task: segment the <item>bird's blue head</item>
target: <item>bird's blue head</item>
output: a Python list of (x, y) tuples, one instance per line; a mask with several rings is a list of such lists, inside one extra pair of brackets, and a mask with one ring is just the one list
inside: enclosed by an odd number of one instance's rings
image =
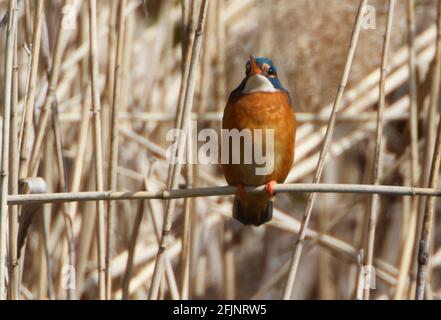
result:
[(251, 55), (249, 60), (246, 64), (246, 75), (239, 87), (234, 91), (239, 92), (246, 94), (257, 92), (274, 92), (281, 91), (288, 92), (283, 86), (278, 78), (277, 70), (274, 64), (271, 59), (266, 58), (262, 57), (255, 58)]
[(277, 77), (277, 70), (271, 59), (263, 57), (259, 57), (255, 58), (252, 56), (250, 56), (250, 60), (248, 60), (245, 67), (246, 67), (246, 76), (248, 77), (252, 75), (254, 72), (254, 74), (258, 74), (262, 73), (266, 75), (266, 76), (270, 76)]

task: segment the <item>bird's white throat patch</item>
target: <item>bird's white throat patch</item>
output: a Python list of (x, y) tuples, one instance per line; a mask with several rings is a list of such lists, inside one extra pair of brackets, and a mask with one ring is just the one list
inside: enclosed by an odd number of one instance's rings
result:
[(265, 76), (258, 74), (252, 76), (247, 80), (244, 91), (242, 91), (246, 94), (256, 92), (276, 92), (276, 90), (271, 82)]

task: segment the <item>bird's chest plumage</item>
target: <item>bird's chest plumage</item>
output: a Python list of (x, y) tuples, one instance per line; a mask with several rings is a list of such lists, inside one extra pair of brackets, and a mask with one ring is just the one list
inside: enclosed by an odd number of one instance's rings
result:
[[(247, 129), (255, 133), (255, 129), (261, 129), (264, 137), (267, 129), (272, 129), (274, 134), (274, 144), (271, 148), (274, 158), (274, 166), (272, 172), (264, 175), (256, 174), (256, 167), (259, 165), (254, 162), (247, 164), (243, 163), (237, 164), (223, 164), (224, 173), (228, 183), (233, 184), (260, 185), (272, 180), (280, 182), (284, 181), (292, 165), (294, 154), (295, 124), (294, 114), (291, 106), (288, 94), (281, 91), (273, 93), (266, 93), (258, 92), (237, 97), (230, 98), (225, 109), (222, 125), (223, 129), (238, 129), (239, 131)], [(240, 150), (241, 156), (243, 160), (243, 154), (247, 149), (241, 146)], [(262, 140), (257, 140), (253, 138), (253, 145), (257, 141), (262, 144)], [(266, 151), (264, 138), (262, 149)], [(229, 149), (233, 152), (237, 151)]]

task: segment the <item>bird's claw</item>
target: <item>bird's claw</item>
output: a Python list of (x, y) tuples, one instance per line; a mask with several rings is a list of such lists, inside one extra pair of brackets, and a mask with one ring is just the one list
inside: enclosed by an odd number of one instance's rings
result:
[(276, 181), (272, 180), (265, 184), (265, 190), (267, 194), (271, 197), (275, 195), (274, 187), (277, 183)]
[(239, 198), (242, 199), (246, 196), (246, 193), (244, 184), (238, 184), (237, 187), (237, 193), (236, 193)]

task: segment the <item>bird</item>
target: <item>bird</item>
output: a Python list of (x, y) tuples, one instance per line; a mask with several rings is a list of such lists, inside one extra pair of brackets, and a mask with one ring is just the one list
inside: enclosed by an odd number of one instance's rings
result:
[[(294, 160), (296, 125), (295, 114), (288, 90), (284, 88), (279, 79), (276, 67), (270, 58), (250, 56), (245, 66), (245, 77), (238, 86), (230, 94), (224, 110), (222, 121), (222, 130), (231, 130), (236, 129), (240, 132), (245, 129), (253, 132), (257, 129), (261, 129), (264, 137), (268, 129), (272, 129), (274, 134), (274, 143), (270, 149), (274, 160), (272, 170), (264, 174), (257, 174), (255, 169), (261, 167), (261, 163), (256, 161), (255, 157), (248, 163), (244, 161), (246, 154), (250, 149), (246, 148), (245, 141), (240, 140), (240, 147), (233, 150), (233, 146), (230, 140), (222, 148), (222, 152), (228, 151), (228, 161), (221, 161), (222, 171), (228, 185), (238, 187), (233, 202), (233, 217), (244, 225), (250, 225), (259, 226), (271, 220), (273, 213), (273, 205), (275, 193), (273, 189), (275, 184), (284, 182), (291, 169)], [(245, 190), (247, 186), (261, 186), (265, 184), (265, 194), (247, 194)], [(261, 149), (265, 150), (267, 143), (266, 138), (258, 139), (254, 134), (251, 141), (253, 153), (258, 142), (263, 142)], [(239, 152), (240, 161), (232, 162), (232, 152)]]

